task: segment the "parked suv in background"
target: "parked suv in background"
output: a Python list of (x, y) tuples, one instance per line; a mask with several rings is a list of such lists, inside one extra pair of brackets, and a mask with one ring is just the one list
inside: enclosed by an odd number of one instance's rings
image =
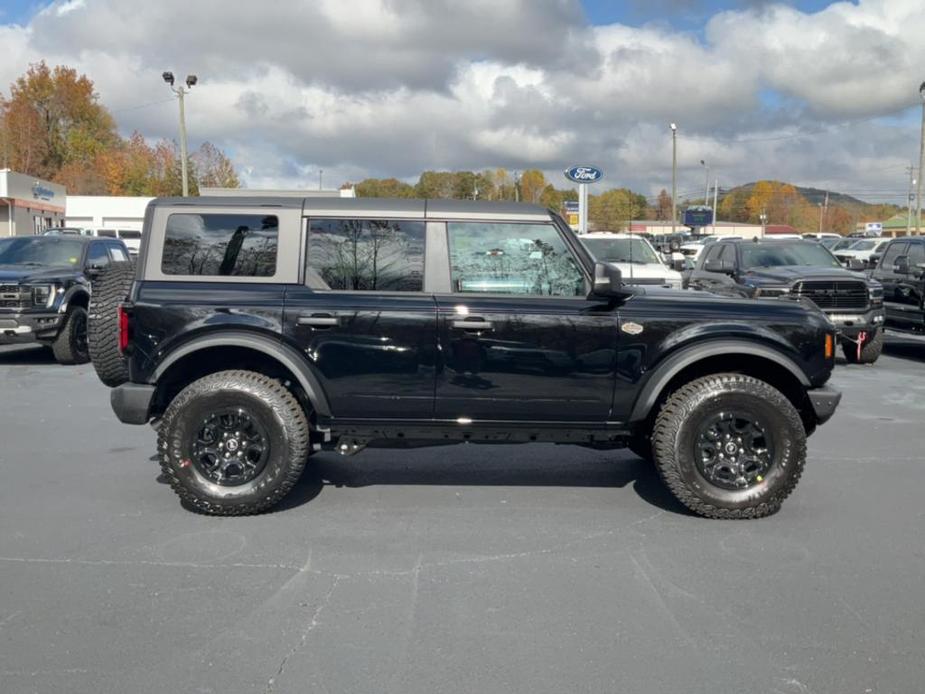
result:
[(112, 263), (129, 260), (128, 251), (121, 241), (66, 234), (14, 237), (0, 240), (0, 344), (7, 344), (36, 342), (51, 347), (57, 360), (62, 363), (86, 363), (89, 359), (87, 340), (87, 314), (91, 282)]
[[(822, 310), (837, 328), (845, 357), (849, 362), (874, 363), (881, 354), (883, 343), (883, 288), (879, 282), (867, 278), (863, 273), (847, 269), (820, 243), (802, 240), (754, 240), (750, 241), (724, 241), (713, 244), (702, 253), (688, 280), (688, 287), (724, 295), (763, 298), (808, 299)], [(860, 270), (861, 263), (857, 260), (851, 267)]]
[(834, 365), (834, 328), (817, 308), (791, 301), (765, 305), (699, 293), (624, 286), (618, 268), (594, 261), (562, 219), (539, 206), (448, 200), (307, 199), (263, 198), (158, 199), (148, 206), (136, 277), (105, 276), (93, 297), (101, 334), (118, 336), (112, 345), (96, 351), (93, 364), (112, 390), (112, 406), (123, 423), (157, 422), (160, 464), (173, 489), (192, 507), (211, 514), (252, 514), (272, 507), (295, 485), (310, 453), (325, 449), (350, 455), (369, 446), (397, 448), (453, 444), (551, 442), (605, 449), (626, 446), (653, 463), (676, 498), (700, 515), (727, 518), (759, 517), (775, 512), (797, 483), (804, 465), (807, 435), (832, 415), (841, 395), (826, 386)]
[(892, 240), (883, 252), (881, 260), (871, 274), (872, 278), (880, 282), (883, 287), (884, 302), (886, 314), (886, 325), (892, 330), (919, 333), (925, 332), (925, 237), (907, 237)]
[(624, 283), (632, 285), (643, 285), (658, 286), (675, 289), (681, 289), (681, 273), (667, 266), (648, 240), (633, 235), (598, 232), (580, 235), (579, 239), (595, 260), (612, 264), (620, 269)]

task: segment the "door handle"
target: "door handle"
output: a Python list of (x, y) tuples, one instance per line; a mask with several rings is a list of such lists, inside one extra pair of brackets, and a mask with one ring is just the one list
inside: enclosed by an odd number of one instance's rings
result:
[(467, 318), (469, 319), (453, 320), (451, 326), (455, 329), (459, 329), (469, 331), (489, 331), (493, 330), (493, 325), (491, 322), (481, 318)]
[(327, 313), (323, 314), (304, 314), (299, 316), (297, 321), (299, 325), (308, 326), (314, 328), (329, 328), (339, 325), (339, 318), (333, 315)]

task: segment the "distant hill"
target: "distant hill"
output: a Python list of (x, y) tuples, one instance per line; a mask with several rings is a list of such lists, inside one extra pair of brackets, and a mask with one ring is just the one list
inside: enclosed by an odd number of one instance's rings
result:
[[(855, 197), (829, 190), (828, 192), (830, 205), (846, 205), (864, 207), (871, 207), (875, 205), (865, 202)], [(815, 205), (820, 203), (824, 203), (827, 191), (815, 188), (798, 186), (795, 185), (796, 190), (809, 202)], [(741, 191), (750, 194), (755, 185), (755, 181), (729, 189), (721, 189), (720, 194), (720, 198)]]

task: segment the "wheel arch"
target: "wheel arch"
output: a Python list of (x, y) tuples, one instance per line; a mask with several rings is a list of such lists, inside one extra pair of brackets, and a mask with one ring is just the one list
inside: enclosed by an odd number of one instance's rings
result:
[(75, 285), (66, 291), (60, 305), (59, 310), (60, 313), (66, 313), (71, 306), (79, 306), (88, 309), (89, 307), (90, 295), (86, 288), (80, 285)]
[(658, 406), (679, 386), (696, 378), (713, 373), (731, 372), (747, 374), (762, 379), (782, 392), (794, 405), (807, 421), (811, 413), (807, 408), (806, 389), (812, 386), (805, 373), (793, 359), (773, 348), (756, 342), (741, 340), (716, 340), (706, 343), (689, 346), (670, 356), (653, 371), (638, 395), (629, 420), (636, 423), (647, 421), (657, 414)]
[(208, 374), (231, 369), (246, 369), (291, 381), (315, 412), (322, 417), (331, 417), (329, 401), (318, 378), (301, 354), (292, 347), (266, 337), (241, 331), (206, 335), (196, 338), (172, 350), (159, 364), (151, 377), (150, 382), (157, 386), (153, 402), (154, 410), (162, 412), (185, 385)]

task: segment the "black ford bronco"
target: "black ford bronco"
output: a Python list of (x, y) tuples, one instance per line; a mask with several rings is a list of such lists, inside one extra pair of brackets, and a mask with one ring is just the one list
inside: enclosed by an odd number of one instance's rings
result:
[(51, 348), (58, 362), (66, 364), (85, 363), (90, 360), (87, 341), (87, 311), (92, 281), (113, 263), (129, 261), (128, 251), (122, 241), (94, 239), (73, 235), (17, 236), (0, 240), (0, 344), (39, 343)]
[(760, 517), (775, 512), (797, 483), (804, 466), (807, 435), (832, 416), (841, 394), (825, 385), (833, 369), (835, 327), (811, 302), (764, 303), (667, 289), (626, 287), (616, 267), (594, 262), (566, 224), (555, 214), (533, 205), (435, 200), (201, 198), (154, 200), (146, 211), (144, 238), (134, 278), (122, 268), (104, 277), (92, 308), (101, 332), (93, 363), (111, 390), (112, 405), (121, 422), (156, 425), (161, 466), (172, 487), (188, 505), (210, 514), (251, 514), (273, 507), (297, 481), (311, 453), (328, 449), (351, 455), (367, 447), (410, 447), (452, 444), (552, 442), (604, 449), (627, 447), (654, 464), (677, 499), (699, 515), (722, 518)]
[(862, 271), (863, 263), (857, 261), (848, 269), (826, 248), (813, 240), (718, 240), (702, 252), (689, 276), (689, 287), (729, 296), (743, 296), (755, 298), (808, 299), (825, 312), (836, 328), (846, 362), (873, 364), (882, 353), (884, 320), (883, 287), (880, 282), (866, 277)]

